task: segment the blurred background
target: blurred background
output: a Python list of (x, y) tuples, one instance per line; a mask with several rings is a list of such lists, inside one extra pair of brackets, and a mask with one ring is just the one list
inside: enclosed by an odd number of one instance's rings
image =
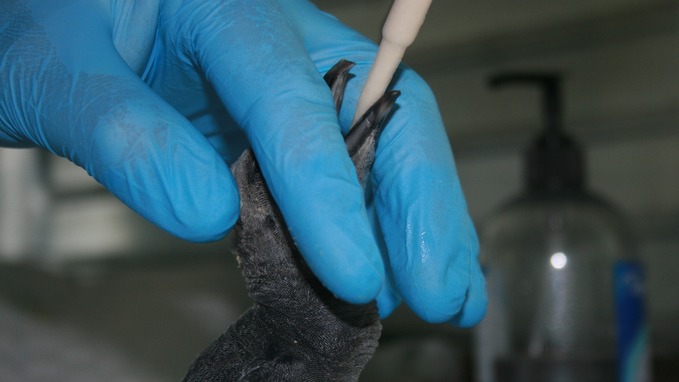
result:
[[(491, 74), (511, 69), (554, 70), (563, 74), (564, 128), (586, 149), (588, 165), (587, 178), (590, 188), (619, 207), (630, 222), (647, 270), (647, 300), (655, 365), (661, 365), (655, 380), (679, 380), (679, 374), (672, 374), (679, 364), (679, 302), (675, 280), (679, 269), (679, 33), (679, 0), (526, 1), (435, 1), (417, 40), (406, 55), (405, 62), (416, 69), (432, 86), (441, 108), (471, 213), (480, 230), (498, 207), (522, 189), (522, 152), (541, 127), (540, 93), (528, 87), (494, 93), (486, 84)], [(0, 381), (179, 381), (194, 357), (250, 305), (227, 240), (210, 244), (191, 244), (171, 237), (134, 214), (73, 165), (37, 150), (0, 149)], [(424, 325), (403, 308), (384, 323), (385, 330), (381, 346), (361, 379), (368, 381), (459, 381), (472, 379), (474, 356), (471, 332), (442, 325)], [(382, 23), (392, 1), (388, 0), (316, 0), (317, 5), (378, 42)]]

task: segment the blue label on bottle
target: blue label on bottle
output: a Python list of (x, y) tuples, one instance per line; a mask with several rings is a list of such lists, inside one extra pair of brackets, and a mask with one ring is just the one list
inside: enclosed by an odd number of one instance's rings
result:
[(639, 261), (617, 261), (614, 267), (614, 286), (617, 323), (618, 353), (618, 373), (620, 382), (640, 382), (650, 381), (650, 351), (648, 343), (649, 336), (645, 308), (645, 293), (643, 267)]

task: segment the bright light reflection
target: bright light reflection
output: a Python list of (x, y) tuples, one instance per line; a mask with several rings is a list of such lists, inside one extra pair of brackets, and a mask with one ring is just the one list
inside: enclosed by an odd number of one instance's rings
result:
[(562, 252), (556, 252), (552, 256), (551, 255), (550, 262), (553, 268), (558, 269), (562, 269), (566, 266), (567, 262), (567, 256)]

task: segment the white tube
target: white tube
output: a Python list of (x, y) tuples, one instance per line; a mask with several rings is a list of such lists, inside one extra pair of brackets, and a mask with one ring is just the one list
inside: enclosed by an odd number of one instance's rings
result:
[(414, 41), (424, 20), (432, 0), (395, 0), (388, 15), (382, 30), (382, 39), (374, 62), (360, 96), (352, 124), (366, 112), (368, 108), (378, 100), (385, 92), (406, 50)]

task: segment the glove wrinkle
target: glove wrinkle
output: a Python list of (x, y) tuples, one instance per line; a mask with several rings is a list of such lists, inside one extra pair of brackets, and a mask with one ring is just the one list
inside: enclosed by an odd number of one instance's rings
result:
[[(235, 250), (250, 296), (256, 303), (194, 361), (183, 381), (357, 381), (360, 373), (377, 348), (381, 327), (375, 302), (357, 305), (347, 303), (333, 296), (312, 273), (300, 254), (268, 189), (253, 153), (248, 148), (232, 167), (241, 195), (241, 217), (235, 227)], [(390, 112), (399, 93), (390, 92), (380, 99), (353, 128), (356, 138), (346, 141), (354, 162), (359, 180), (363, 185), (369, 173), (383, 120)], [(351, 63), (342, 60), (325, 76), (339, 106)]]

